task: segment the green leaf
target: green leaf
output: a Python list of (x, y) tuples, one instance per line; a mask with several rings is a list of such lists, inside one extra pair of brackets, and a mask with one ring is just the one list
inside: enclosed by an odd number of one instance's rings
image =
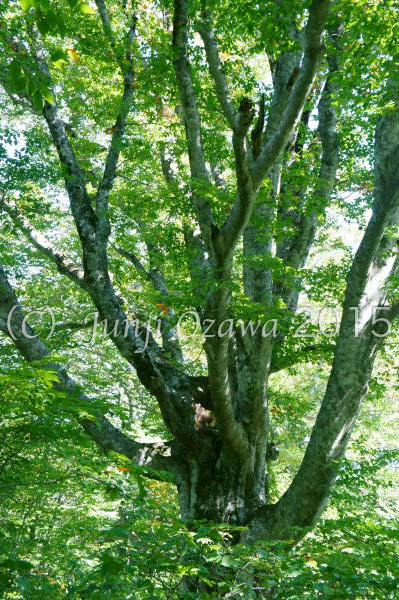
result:
[(49, 0), (31, 0), (36, 10), (42, 10), (46, 11), (50, 9), (50, 4)]
[(9, 66), (9, 75), (11, 80), (11, 84), (14, 91), (19, 92), (24, 91), (26, 84), (26, 78), (24, 73), (19, 63), (15, 58)]
[(44, 16), (40, 16), (37, 20), (37, 26), (39, 31), (42, 35), (46, 35), (50, 30), (51, 29), (45, 17)]
[(235, 560), (232, 556), (228, 555), (224, 555), (221, 560), (220, 563), (222, 566), (231, 568), (237, 566), (237, 560)]
[(66, 36), (66, 35), (68, 31), (63, 19), (62, 18), (60, 15), (57, 15), (57, 21), (58, 27), (60, 34), (62, 37)]
[(40, 111), (43, 109), (43, 98), (41, 93), (37, 88), (32, 95), (32, 100), (35, 108)]
[(30, 9), (30, 8), (34, 6), (34, 4), (33, 0), (19, 0), (20, 2), (21, 7), (24, 12), (28, 12)]
[(93, 422), (96, 421), (96, 417), (86, 411), (79, 411), (79, 418), (81, 419), (85, 419), (93, 421)]
[(79, 9), (82, 14), (95, 14), (95, 9), (89, 6), (88, 4), (84, 3), (80, 3), (79, 5)]
[(102, 567), (101, 569), (103, 574), (108, 575), (117, 575), (123, 569), (124, 565), (122, 561), (110, 555), (104, 555), (102, 562)]
[(19, 62), (15, 59), (10, 63), (9, 68), (9, 72), (11, 79), (15, 79), (21, 77), (22, 73), (22, 70)]
[(58, 16), (53, 10), (50, 10), (46, 12), (46, 21), (50, 29), (54, 29), (58, 28), (59, 17)]
[(35, 93), (36, 87), (35, 82), (31, 79), (27, 79), (26, 84), (26, 88), (27, 94), (31, 97), (33, 97), (34, 91)]
[(68, 56), (66, 52), (65, 52), (61, 49), (57, 49), (52, 52), (52, 54), (51, 52), (50, 59), (52, 63), (57, 69), (61, 70), (65, 64), (68, 64)]
[(52, 51), (50, 55), (50, 58), (51, 62), (55, 63), (62, 62), (68, 63), (68, 58), (67, 54), (64, 50), (60, 49), (55, 49), (57, 50)]
[(107, 538), (113, 539), (124, 538), (129, 537), (130, 533), (129, 529), (126, 527), (120, 527), (116, 526), (108, 530), (105, 530), (104, 533), (105, 534)]
[(27, 572), (34, 568), (33, 564), (25, 560), (13, 559), (10, 558), (5, 560), (0, 563), (0, 568), (2, 568), (11, 570), (23, 573), (23, 572)]

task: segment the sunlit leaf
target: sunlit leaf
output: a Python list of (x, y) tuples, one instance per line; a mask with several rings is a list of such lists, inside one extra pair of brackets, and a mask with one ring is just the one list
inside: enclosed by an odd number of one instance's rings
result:
[(28, 12), (30, 8), (34, 6), (34, 4), (33, 0), (19, 0), (21, 7), (24, 12)]
[(95, 9), (87, 4), (83, 2), (79, 4), (79, 9), (82, 14), (95, 14)]
[(68, 48), (67, 51), (68, 54), (72, 61), (77, 62), (79, 62), (81, 59), (80, 55), (76, 52), (76, 50), (72, 48)]

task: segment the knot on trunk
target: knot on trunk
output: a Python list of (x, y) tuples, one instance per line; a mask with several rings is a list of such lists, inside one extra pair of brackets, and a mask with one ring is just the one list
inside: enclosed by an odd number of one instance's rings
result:
[(213, 412), (204, 408), (200, 403), (195, 403), (194, 406), (195, 411), (194, 420), (194, 428), (198, 431), (205, 428), (210, 427), (215, 427), (215, 418)]
[(239, 110), (242, 113), (250, 113), (253, 109), (253, 105), (252, 100), (247, 97), (245, 97), (240, 101)]
[(276, 461), (279, 455), (279, 449), (274, 442), (272, 442), (267, 444), (266, 456), (266, 460), (269, 461)]

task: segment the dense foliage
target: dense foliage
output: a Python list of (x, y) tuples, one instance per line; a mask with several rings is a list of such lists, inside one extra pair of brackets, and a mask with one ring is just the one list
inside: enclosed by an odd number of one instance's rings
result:
[[(181, 590), (182, 578), (188, 574), (199, 575), (200, 581), (215, 587), (212, 597), (251, 598), (254, 585), (265, 598), (396, 598), (399, 591), (397, 579), (398, 529), (397, 524), (398, 450), (396, 434), (398, 424), (397, 395), (394, 386), (382, 383), (388, 378), (383, 370), (379, 375), (372, 398), (367, 402), (347, 459), (341, 464), (339, 484), (335, 489), (328, 514), (309, 537), (288, 554), (284, 544), (261, 544), (254, 548), (229, 545), (236, 529), (216, 524), (198, 523), (194, 531), (189, 531), (179, 518), (175, 491), (170, 483), (145, 482), (138, 470), (120, 456), (111, 461), (102, 456), (77, 426), (76, 413), (51, 388), (51, 377), (47, 371), (22, 367), (4, 369), (0, 384), (3, 402), (1, 428), (2, 435), (0, 488), (1, 506), (0, 563), (0, 589), (3, 598), (94, 598), (187, 598), (191, 595)], [(323, 369), (315, 373), (314, 381), (306, 383), (303, 369), (287, 381), (274, 381), (274, 405), (280, 407), (275, 426), (284, 425), (285, 436), (280, 438), (281, 453), (273, 491), (277, 496), (277, 480), (288, 482), (300, 459), (298, 452), (307, 436), (323, 383)], [(300, 423), (290, 414), (292, 406), (301, 413)], [(300, 385), (303, 393), (300, 399), (291, 393)]]
[[(289, 1), (172, 0), (0, 0), (0, 596), (7, 599), (250, 598), (398, 598), (399, 509), (398, 372), (396, 364), (398, 296), (399, 47), (399, 7), (394, 0)], [(241, 323), (279, 323), (276, 337), (243, 331)], [(117, 333), (116, 323), (123, 318), (152, 325), (146, 342), (146, 329)], [(219, 326), (232, 327), (232, 336), (204, 337), (209, 317)], [(193, 333), (192, 314), (201, 324)]]

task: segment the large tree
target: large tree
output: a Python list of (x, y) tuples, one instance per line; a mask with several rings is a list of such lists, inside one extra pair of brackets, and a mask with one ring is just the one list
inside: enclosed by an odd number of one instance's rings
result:
[[(395, 277), (398, 273), (397, 230), (399, 215), (399, 126), (396, 28), (397, 6), (381, 1), (371, 6), (343, 1), (241, 2), (174, 1), (134, 2), (96, 0), (93, 6), (75, 0), (2, 2), (1, 38), (4, 130), (3, 135), (2, 213), (5, 237), (19, 234), (57, 268), (60, 277), (69, 279), (65, 294), (80, 290), (80, 302), (108, 323), (109, 339), (157, 402), (171, 439), (153, 444), (137, 442), (101, 414), (94, 398), (52, 355), (51, 338), (46, 345), (23, 320), (30, 306), (22, 306), (12, 286), (12, 267), (22, 256), (10, 256), (6, 243), (2, 245), (3, 266), (0, 271), (0, 328), (28, 361), (42, 361), (59, 375), (56, 387), (70, 396), (71, 403), (86, 397), (92, 413), (81, 418), (82, 427), (105, 451), (113, 450), (144, 467), (146, 476), (159, 478), (159, 471), (169, 471), (177, 487), (181, 514), (186, 521), (202, 519), (246, 525), (241, 540), (251, 542), (260, 539), (300, 539), (324, 510), (370, 379), (375, 357), (399, 308), (395, 301)], [(275, 448), (269, 432), (268, 381), (272, 373), (320, 355), (332, 361), (328, 384), (301, 465), (285, 494), (273, 505), (268, 498), (268, 471)], [(339, 331), (328, 341), (297, 338), (299, 297), (309, 283), (308, 256), (320, 250), (330, 209), (362, 222), (371, 214), (359, 246), (348, 268)], [(188, 310), (197, 312), (203, 330), (205, 363), (191, 361), (185, 340), (176, 326), (178, 317)], [(154, 303), (160, 311), (160, 337), (142, 326), (154, 311)], [(345, 201), (345, 193), (356, 190), (355, 202)], [(69, 227), (68, 210), (73, 218), (75, 232)]]

